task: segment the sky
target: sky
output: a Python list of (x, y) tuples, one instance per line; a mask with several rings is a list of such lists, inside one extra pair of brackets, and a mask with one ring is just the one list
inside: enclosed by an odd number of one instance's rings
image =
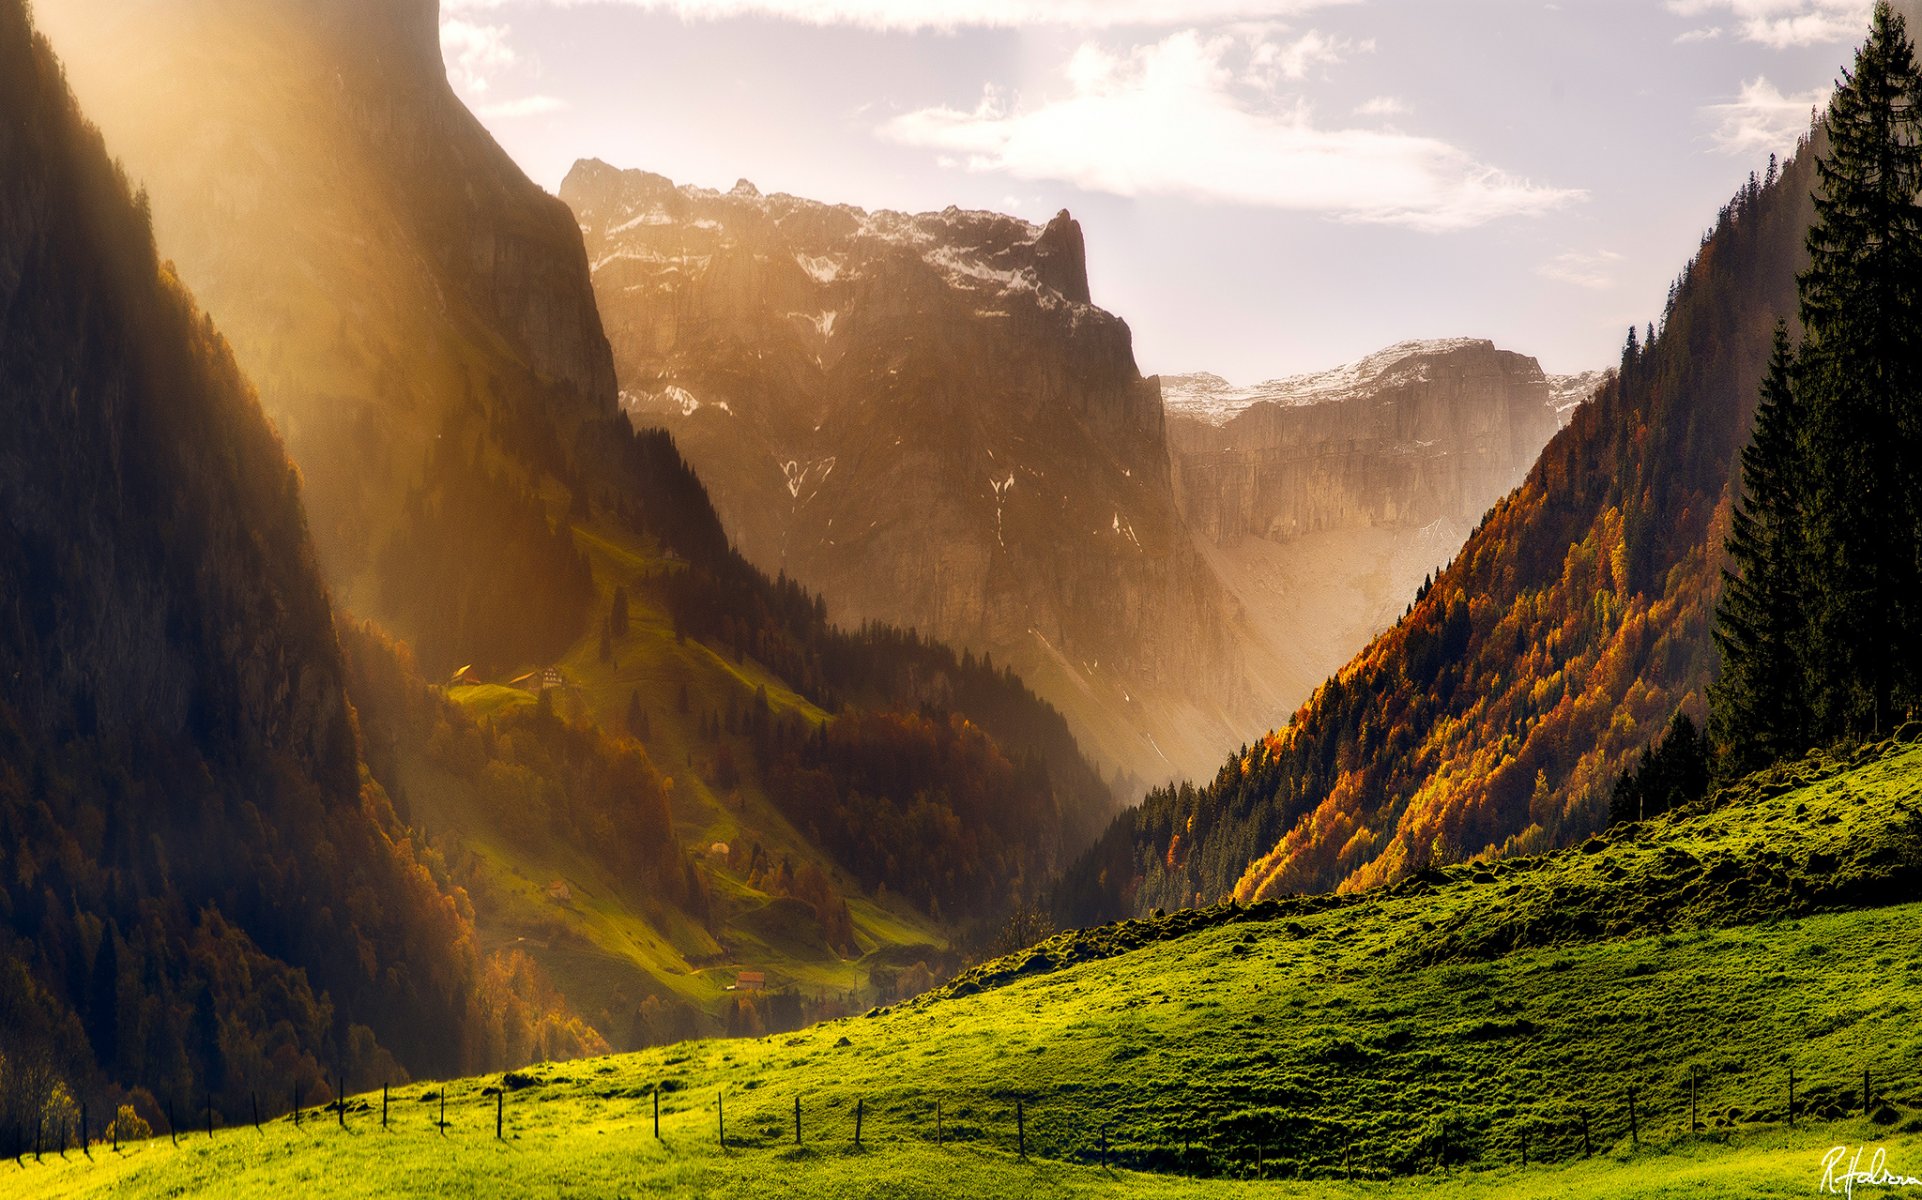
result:
[(537, 183), (555, 191), (575, 160), (591, 157), (720, 190), (745, 177), (761, 189), (874, 209), (990, 208), (1040, 223), (1065, 207), (1084, 225), (1094, 301), (1128, 320), (1144, 373), (1211, 371), (1241, 384), (1338, 365), (1405, 338), (1484, 336), (1567, 374), (1612, 363), (1630, 325), (1657, 320), (1668, 289), (1723, 203), (1775, 152), (1788, 156), (1866, 29), (1871, 0), (814, 0), (442, 0), (442, 45), (454, 88)]

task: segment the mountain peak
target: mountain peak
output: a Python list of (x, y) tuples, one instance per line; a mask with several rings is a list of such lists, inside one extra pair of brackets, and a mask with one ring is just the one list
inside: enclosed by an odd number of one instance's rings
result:
[(1036, 272), (1042, 281), (1061, 293), (1067, 299), (1083, 304), (1092, 304), (1087, 272), (1085, 241), (1081, 228), (1066, 209), (1061, 209), (1045, 227), (1035, 245)]

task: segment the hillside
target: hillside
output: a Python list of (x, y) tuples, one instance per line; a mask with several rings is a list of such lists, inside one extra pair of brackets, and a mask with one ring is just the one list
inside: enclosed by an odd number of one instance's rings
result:
[(1177, 515), (1160, 394), (1137, 370), (1128, 325), (1091, 301), (1082, 228), (1064, 211), (1043, 226), (988, 212), (876, 213), (760, 191), (745, 182), (724, 193), (583, 160), (560, 190), (580, 221), (627, 411), (637, 424), (668, 428), (714, 496), (722, 521), (750, 561), (821, 592), (840, 621), (904, 624), (1012, 667), (1064, 713), (1097, 760), (1151, 782), (1207, 768), (1243, 727), (1300, 698), (1253, 702), (1266, 679), (1243, 664), (1233, 612)]
[[(1888, 741), (1842, 761), (1816, 757), (1755, 777), (1709, 806), (1614, 831), (1560, 855), (1441, 870), (1366, 895), (1220, 906), (1067, 935), (970, 975), (944, 993), (791, 1036), (684, 1046), (391, 1092), (388, 1135), (373, 1136), (383, 1096), (361, 1095), (343, 1116), (230, 1131), (29, 1163), (14, 1176), (24, 1195), (199, 1194), (239, 1186), (266, 1192), (324, 1172), (344, 1195), (435, 1189), (485, 1195), (564, 1177), (577, 1189), (817, 1195), (847, 1189), (907, 1196), (947, 1195), (961, 1172), (975, 1194), (1217, 1194), (1262, 1172), (1261, 1194), (1328, 1196), (1396, 1191), (1473, 1196), (1806, 1196), (1832, 1146), (1883, 1146), (1897, 1172), (1922, 1155), (1922, 1094), (1901, 1067), (1922, 1050), (1913, 1016), (1915, 891), (1922, 866), (1922, 746)], [(797, 1098), (804, 1145), (792, 1145)], [(493, 1140), (497, 1102), (507, 1144)]]
[[(892, 627), (836, 628), (816, 596), (746, 564), (671, 437), (634, 430), (622, 414), (578, 228), (564, 206), (527, 180), (451, 93), (441, 64), (433, 0), (266, 5), (217, 0), (161, 0), (138, 7), (78, 0), (56, 7), (55, 36), (71, 50), (76, 90), (100, 104), (110, 143), (149, 185), (162, 242), (209, 297), (303, 472), (326, 578), (354, 623), (371, 618), (400, 644), (356, 657), (387, 700), (356, 693), (379, 779), (474, 898), (483, 946), (525, 956), (617, 1046), (729, 1027), (736, 970), (767, 974), (789, 1025), (820, 1004), (853, 1005), (948, 963), (955, 939), (977, 936), (1034, 893), (1106, 823), (1111, 797), (1058, 715), (1004, 671)], [(529, 726), (539, 684), (552, 671), (563, 725)], [(474, 687), (446, 687), (459, 712), (426, 693), (464, 667)], [(674, 823), (668, 844), (654, 842), (657, 788)], [(633, 796), (605, 786), (615, 777), (638, 780)]]
[(193, 1095), (230, 1114), (254, 1091), (323, 1093), (331, 1070), (442, 1073), (489, 1063), (478, 1047), (516, 1022), (483, 993), (466, 900), (414, 841), (363, 768), (344, 666), (306, 526), (298, 478), (222, 336), (154, 249), (146, 193), (133, 193), (65, 88), (61, 67), (17, 0), (0, 8), (0, 356), (0, 593), (8, 597), (0, 638), (0, 964), (0, 1126), (126, 1100), (157, 1116), (156, 1095)]
[(1680, 707), (1700, 716), (1714, 658), (1708, 630), (1718, 586), (1737, 452), (1746, 439), (1775, 324), (1795, 314), (1795, 281), (1811, 216), (1814, 150), (1806, 145), (1773, 179), (1752, 181), (1726, 209), (1675, 286), (1659, 330), (1644, 347), (1632, 336), (1619, 370), (1550, 443), (1519, 488), (1494, 506), (1444, 572), (1416, 597), (1411, 613), (1324, 683), (1289, 724), (1236, 753), (1205, 785), (1160, 790), (1120, 820), (1070, 878), (1063, 903), (1076, 920), (1207, 901), (1231, 892), (1245, 899), (1296, 892), (1360, 888), (1482, 853), (1527, 853), (1577, 840), (1601, 825), (1609, 783)]

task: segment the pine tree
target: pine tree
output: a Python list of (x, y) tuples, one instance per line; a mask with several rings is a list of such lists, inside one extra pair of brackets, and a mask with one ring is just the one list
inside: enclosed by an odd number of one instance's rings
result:
[(1831, 102), (1826, 124), (1831, 150), (1818, 165), (1817, 219), (1809, 235), (1810, 266), (1799, 282), (1804, 338), (1795, 378), (1805, 390), (1809, 457), (1806, 540), (1813, 550), (1809, 651), (1816, 738), (1873, 734), (1913, 705), (1922, 673), (1922, 455), (1922, 359), (1915, 347), (1922, 320), (1922, 215), (1915, 202), (1922, 185), (1922, 139), (1917, 136), (1922, 83), (1901, 18), (1879, 2), (1868, 39)]
[(1711, 725), (1725, 754), (1724, 770), (1738, 775), (1800, 752), (1809, 744), (1810, 725), (1803, 653), (1807, 632), (1804, 608), (1809, 581), (1805, 567), (1800, 496), (1805, 470), (1799, 438), (1806, 421), (1793, 385), (1794, 358), (1785, 326), (1778, 326), (1770, 364), (1757, 407), (1752, 441), (1742, 452), (1742, 501), (1734, 514), (1727, 547), (1733, 568), (1724, 572), (1724, 588), (1717, 610), (1715, 638), (1722, 657), (1722, 676), (1711, 688)]
[(1710, 697), (1724, 771), (1745, 771), (1826, 741), (1872, 736), (1891, 727), (1922, 700), (1922, 349), (1922, 145), (1922, 80), (1901, 17), (1879, 2), (1867, 40), (1837, 90), (1824, 123), (1830, 146), (1817, 165), (1816, 219), (1808, 235), (1809, 266), (1799, 280), (1803, 342), (1794, 356), (1780, 331), (1743, 467), (1743, 501), (1727, 544), (1733, 564), (1716, 617), (1724, 670)]

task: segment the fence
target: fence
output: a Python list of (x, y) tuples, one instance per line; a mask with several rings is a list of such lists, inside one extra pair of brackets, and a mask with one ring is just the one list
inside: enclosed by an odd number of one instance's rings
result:
[[(388, 1087), (351, 1098), (337, 1077), (330, 1101), (305, 1107), (297, 1087), (277, 1120), (346, 1130), (358, 1125), (444, 1137), (479, 1134), (502, 1140), (553, 1119), (540, 1102), (508, 1105), (509, 1092), (564, 1086), (566, 1099), (633, 1114), (660, 1140), (662, 1117), (712, 1117), (692, 1123), (702, 1140), (731, 1154), (833, 1145), (882, 1154), (909, 1144), (965, 1148), (1100, 1167), (1208, 1178), (1374, 1178), (1456, 1167), (1529, 1166), (1581, 1158), (1620, 1144), (1755, 1124), (1800, 1124), (1860, 1115), (1891, 1123), (1900, 1117), (1871, 1067), (1857, 1078), (1828, 1072), (1815, 1083), (1792, 1067), (1781, 1073), (1778, 1109), (1751, 1111), (1711, 1104), (1712, 1078), (1693, 1068), (1684, 1079), (1653, 1090), (1631, 1083), (1612, 1096), (1571, 1093), (1547, 1098), (1559, 1112), (1493, 1122), (1426, 1113), (1385, 1114), (1372, 1130), (1350, 1127), (1310, 1109), (1220, 1115), (1217, 1104), (1178, 1094), (1146, 1095), (1108, 1106), (1080, 1104), (1060, 1095), (1039, 1098), (1019, 1090), (777, 1093), (757, 1086), (692, 1091), (673, 1082), (592, 1092), (589, 1084), (546, 1083), (515, 1071), (461, 1092), (450, 1115), (451, 1084), (425, 1084), (416, 1101), (429, 1106), (429, 1122), (395, 1114)], [(30, 1139), (21, 1125), (9, 1130), (11, 1157), (19, 1168), (75, 1153), (92, 1159), (99, 1135), (119, 1151), (119, 1129), (96, 1128), (85, 1103), (76, 1118), (36, 1120)], [(191, 1110), (166, 1104), (164, 1134), (172, 1140), (216, 1136), (217, 1110), (210, 1094)], [(228, 1132), (262, 1129), (259, 1095), (248, 1096), (249, 1121), (226, 1127)]]

